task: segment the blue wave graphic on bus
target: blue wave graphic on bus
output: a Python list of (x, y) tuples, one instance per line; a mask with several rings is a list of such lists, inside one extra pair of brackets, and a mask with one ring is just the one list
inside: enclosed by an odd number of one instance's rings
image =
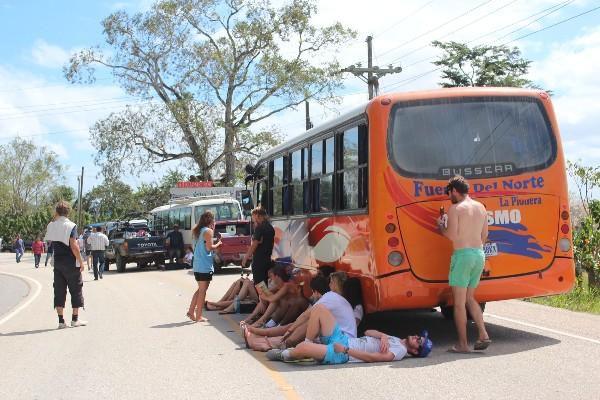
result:
[[(521, 224), (512, 224), (510, 225), (506, 225), (499, 229), (490, 230), (488, 236), (489, 240), (496, 243), (499, 252), (524, 256), (531, 258), (539, 259), (543, 258), (542, 253), (546, 253), (552, 250), (549, 246), (541, 246), (533, 235), (526, 235), (514, 232), (520, 230), (527, 231), (527, 228)], [(513, 229), (506, 229), (504, 229), (509, 227)]]

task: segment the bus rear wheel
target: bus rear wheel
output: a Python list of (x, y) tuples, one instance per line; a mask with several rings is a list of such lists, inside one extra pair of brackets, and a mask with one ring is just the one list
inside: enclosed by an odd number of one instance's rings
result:
[[(440, 306), (441, 312), (443, 316), (446, 320), (453, 320), (454, 318), (454, 311), (453, 306)], [(482, 302), (483, 303), (479, 303), (482, 313), (485, 311), (485, 307), (486, 303)], [(468, 320), (472, 320), (472, 318), (470, 314), (467, 309), (467, 316)]]

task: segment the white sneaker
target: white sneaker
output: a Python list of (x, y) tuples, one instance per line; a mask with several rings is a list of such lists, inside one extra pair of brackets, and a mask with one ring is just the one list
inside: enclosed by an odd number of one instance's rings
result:
[(67, 328), (67, 324), (63, 322), (58, 324), (58, 328), (56, 329), (63, 329)]
[(71, 327), (76, 327), (85, 326), (87, 325), (87, 321), (84, 321), (79, 320), (75, 321), (71, 321)]

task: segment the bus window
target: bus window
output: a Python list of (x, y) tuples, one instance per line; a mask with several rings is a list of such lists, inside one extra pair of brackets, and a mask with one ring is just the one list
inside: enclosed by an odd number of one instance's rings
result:
[(291, 158), (292, 183), (293, 187), (292, 192), (293, 190), (292, 197), (293, 197), (292, 206), (293, 214), (302, 214), (304, 210), (303, 207), (303, 185), (302, 181), (303, 171), (303, 165), (302, 161), (304, 148), (296, 151), (292, 153)]
[(316, 143), (312, 144), (311, 149), (311, 176), (317, 176), (321, 174), (323, 169), (323, 153), (322, 148), (323, 146), (321, 141)]
[(541, 104), (531, 97), (508, 97), (498, 98), (479, 97), (473, 98), (440, 99), (415, 102), (400, 103), (391, 112), (390, 147), (390, 160), (404, 176), (440, 179), (459, 174), (468, 179), (513, 175), (528, 171), (543, 169), (551, 164), (556, 156), (556, 142)]
[(192, 211), (191, 207), (186, 207), (182, 209), (181, 210), (182, 229), (184, 229), (188, 230), (192, 228), (191, 225), (191, 215)]
[(335, 148), (334, 143), (335, 137), (329, 137), (325, 142), (325, 169), (324, 174), (334, 173)]
[(366, 126), (363, 125), (345, 130), (340, 136), (341, 148), (341, 156), (338, 165), (337, 182), (339, 205), (340, 209), (347, 210), (363, 208), (366, 206), (368, 177), (366, 172), (367, 168), (367, 153)]

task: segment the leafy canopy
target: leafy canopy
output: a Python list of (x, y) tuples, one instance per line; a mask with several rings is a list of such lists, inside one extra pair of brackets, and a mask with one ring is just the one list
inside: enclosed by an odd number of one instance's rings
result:
[(338, 23), (323, 27), (315, 27), (311, 21), (317, 11), (314, 0), (291, 0), (278, 7), (265, 0), (164, 0), (156, 3), (148, 12), (131, 15), (121, 11), (109, 15), (103, 22), (106, 45), (104, 49), (93, 47), (76, 53), (65, 68), (65, 76), (72, 82), (93, 82), (94, 67), (101, 66), (108, 68), (122, 87), (143, 102), (97, 123), (91, 131), (98, 150), (97, 161), (108, 174), (121, 171), (124, 165), (134, 166), (134, 174), (140, 168), (151, 169), (153, 164), (174, 160), (190, 160), (202, 176), (207, 176), (219, 172), (224, 172), (224, 183), (231, 184), (234, 179), (238, 158), (254, 157), (278, 142), (279, 136), (270, 129), (249, 128), (284, 110), (296, 107), (307, 99), (320, 102), (330, 101), (341, 84), (338, 62), (327, 52), (334, 52), (356, 34)]
[(433, 41), (432, 45), (443, 50), (443, 54), (438, 61), (432, 63), (437, 66), (442, 67), (442, 77), (444, 81), (440, 83), (443, 87), (460, 87), (481, 86), (504, 87), (526, 87), (537, 88), (531, 81), (524, 77), (528, 71), (531, 61), (522, 58), (520, 50), (516, 47), (480, 45), (471, 48), (465, 44), (452, 41), (447, 42)]

